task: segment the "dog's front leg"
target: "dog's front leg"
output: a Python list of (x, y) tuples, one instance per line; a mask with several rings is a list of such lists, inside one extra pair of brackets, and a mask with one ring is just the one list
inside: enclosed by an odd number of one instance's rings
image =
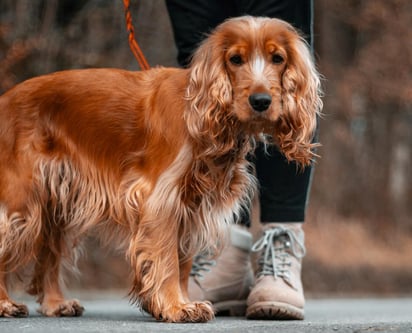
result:
[[(205, 322), (214, 318), (214, 312), (209, 302), (190, 302), (187, 297), (187, 290), (182, 290), (181, 283), (187, 284), (187, 277), (182, 277), (180, 273), (181, 268), (179, 264), (179, 245), (177, 228), (173, 228), (171, 221), (166, 221), (162, 224), (152, 220), (149, 222), (141, 221), (138, 232), (133, 240), (129, 250), (135, 272), (135, 277), (131, 293), (133, 298), (141, 304), (142, 308), (153, 315), (156, 319), (168, 322)], [(188, 263), (184, 266), (184, 275), (186, 276), (189, 272)], [(162, 225), (162, 227), (155, 227)]]

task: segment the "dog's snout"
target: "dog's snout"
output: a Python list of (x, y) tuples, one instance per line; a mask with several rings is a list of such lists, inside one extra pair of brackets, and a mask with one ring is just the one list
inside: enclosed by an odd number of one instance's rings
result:
[(249, 96), (249, 102), (253, 109), (258, 112), (262, 112), (268, 109), (271, 103), (272, 99), (270, 95), (266, 93), (256, 93)]

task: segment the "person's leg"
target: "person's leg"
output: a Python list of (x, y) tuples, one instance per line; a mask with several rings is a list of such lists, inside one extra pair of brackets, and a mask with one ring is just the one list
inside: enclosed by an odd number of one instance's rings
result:
[[(295, 163), (291, 163), (274, 147), (270, 147), (267, 153), (261, 147), (256, 150), (255, 160), (256, 172), (260, 187), (260, 218), (263, 228), (261, 237), (255, 244), (252, 250), (258, 252), (258, 267), (255, 284), (248, 297), (246, 314), (248, 318), (282, 319), (304, 319), (304, 297), (301, 279), (301, 260), (305, 253), (302, 225), (304, 221), (312, 174), (312, 166), (306, 167), (303, 171), (299, 171)], [(308, 44), (312, 46), (312, 34), (313, 4), (311, 0), (277, 0), (263, 1), (241, 0), (243, 12), (251, 15), (278, 18), (287, 21), (297, 28), (304, 36)]]
[(312, 171), (312, 166), (307, 167), (303, 170), (299, 170), (295, 163), (287, 161), (285, 157), (278, 151), (276, 147), (270, 147), (266, 153), (263, 149), (257, 149), (255, 163), (257, 176), (259, 181), (260, 189), (260, 202), (261, 220), (263, 223), (268, 222), (291, 222), (295, 223), (303, 222), (305, 218), (305, 211)]

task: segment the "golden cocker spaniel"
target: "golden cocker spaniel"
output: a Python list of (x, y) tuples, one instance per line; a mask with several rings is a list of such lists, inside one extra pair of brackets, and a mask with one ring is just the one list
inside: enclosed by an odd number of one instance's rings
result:
[(141, 72), (132, 72), (115, 69), (91, 69), (63, 71), (27, 80), (0, 96), (0, 316), (15, 317), (28, 315), (27, 307), (10, 299), (6, 284), (7, 276), (28, 266), (32, 277), (27, 289), (29, 293), (37, 296), (41, 313), (47, 316), (76, 316), (82, 314), (83, 308), (77, 300), (65, 300), (60, 286), (62, 265), (74, 265), (80, 238), (90, 231), (105, 243), (122, 250), (130, 263), (133, 274), (131, 298), (159, 320), (171, 322), (203, 322), (214, 318), (213, 308), (206, 302), (192, 302), (188, 299), (187, 286), (193, 256), (200, 251), (214, 249), (224, 242), (224, 226), (235, 219), (251, 199), (256, 182), (246, 157), (254, 148), (257, 141), (276, 144), (286, 157), (301, 166), (310, 164), (314, 156), (312, 139), (321, 105), (319, 77), (306, 44), (292, 26), (279, 19), (240, 17), (225, 21), (199, 46), (189, 69), (157, 68)]

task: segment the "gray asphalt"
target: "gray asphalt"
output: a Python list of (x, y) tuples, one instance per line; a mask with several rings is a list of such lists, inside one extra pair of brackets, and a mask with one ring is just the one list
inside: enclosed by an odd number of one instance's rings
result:
[[(412, 298), (394, 299), (308, 299), (306, 309), (306, 319), (302, 321), (254, 321), (243, 318), (218, 317), (213, 321), (202, 324), (170, 324), (157, 322), (146, 314), (140, 312), (134, 307), (129, 304), (127, 299), (118, 296), (101, 294), (93, 299), (87, 296), (82, 302), (86, 309), (83, 317), (69, 318), (46, 318), (35, 313), (36, 305), (33, 301), (25, 302), (29, 306), (30, 314), (29, 318), (0, 318), (0, 333), (27, 332), (138, 332), (213, 332), (238, 333), (255, 332), (259, 333), (274, 332), (351, 332), (355, 333), (380, 332), (412, 332)], [(82, 300), (81, 294), (77, 297)]]

